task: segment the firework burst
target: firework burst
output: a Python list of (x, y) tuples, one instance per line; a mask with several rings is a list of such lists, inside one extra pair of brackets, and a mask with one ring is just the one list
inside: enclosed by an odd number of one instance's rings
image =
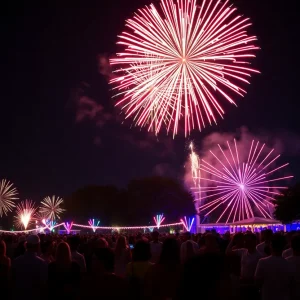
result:
[(217, 99), (219, 95), (234, 105), (235, 103), (231, 96), (232, 92), (242, 96), (247, 92), (240, 87), (240, 83), (249, 83), (248, 79), (252, 73), (257, 71), (246, 66), (254, 56), (253, 52), (259, 48), (253, 44), (258, 38), (247, 35), (247, 29), (251, 24), (249, 20), (236, 14), (236, 9), (226, 1), (202, 0), (199, 7), (196, 0), (161, 0), (161, 11), (152, 4), (138, 11), (132, 19), (127, 20), (128, 32), (123, 32), (119, 37), (119, 43), (125, 47), (124, 52), (118, 54), (118, 58), (112, 59), (111, 64), (121, 67), (116, 71), (117, 77), (110, 82), (116, 84), (117, 94), (122, 97), (116, 105), (121, 106), (127, 118), (131, 116), (137, 126), (147, 126), (150, 131), (154, 126), (156, 135), (165, 125), (168, 132), (173, 131), (174, 137), (178, 132), (180, 120), (184, 119), (186, 136), (193, 128), (202, 129), (207, 124), (217, 123), (217, 115), (223, 117), (224, 111)]
[(219, 145), (220, 157), (211, 151), (210, 152), (215, 163), (211, 163), (206, 160), (202, 159), (200, 163), (201, 177), (199, 178), (201, 186), (201, 190), (195, 193), (199, 193), (199, 198), (203, 204), (199, 207), (206, 217), (212, 214), (218, 215), (216, 222), (234, 222), (257, 216), (262, 216), (266, 218), (272, 218), (271, 208), (273, 207), (273, 202), (275, 196), (280, 194), (280, 190), (287, 188), (283, 185), (279, 183), (294, 176), (276, 176), (276, 172), (288, 166), (288, 163), (275, 168), (275, 164), (280, 155), (273, 157), (274, 149), (268, 151), (265, 145), (253, 140), (246, 160), (242, 162), (236, 141), (235, 139), (233, 148), (228, 141), (226, 150)]
[(17, 227), (27, 229), (31, 222), (35, 220), (36, 213), (37, 209), (37, 207), (35, 207), (34, 202), (30, 200), (26, 200), (19, 203), (16, 208), (17, 215), (15, 217), (15, 223)]
[(61, 207), (61, 206), (63, 203), (63, 199), (59, 197), (54, 196), (50, 197), (48, 196), (41, 202), (41, 206), (39, 211), (41, 215), (42, 215), (47, 219), (51, 220), (60, 219), (60, 215), (66, 210)]
[(156, 218), (154, 215), (153, 219), (156, 225), (156, 226), (158, 230), (165, 219), (164, 215), (162, 214), (158, 214), (157, 216), (156, 214)]
[(12, 183), (11, 183), (5, 179), (2, 179), (0, 183), (0, 217), (4, 216), (2, 215), (7, 215), (7, 213), (12, 211), (12, 209), (16, 206), (14, 202), (16, 200), (18, 200), (17, 194), (18, 195), (16, 188), (14, 188)]

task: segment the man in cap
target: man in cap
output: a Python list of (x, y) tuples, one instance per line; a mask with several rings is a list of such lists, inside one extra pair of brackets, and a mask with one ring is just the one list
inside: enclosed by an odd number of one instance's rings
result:
[(20, 256), (14, 260), (12, 265), (13, 275), (14, 293), (16, 298), (18, 298), (26, 296), (27, 299), (42, 299), (42, 292), (44, 291), (47, 280), (47, 273), (48, 275), (47, 265), (44, 260), (37, 256), (40, 246), (40, 240), (38, 235), (28, 235), (26, 242), (26, 250), (25, 254)]

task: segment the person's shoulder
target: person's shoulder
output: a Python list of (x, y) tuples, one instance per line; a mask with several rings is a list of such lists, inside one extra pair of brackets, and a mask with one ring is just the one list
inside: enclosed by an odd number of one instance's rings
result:
[(239, 248), (241, 249), (233, 249), (232, 252), (241, 256), (247, 254), (248, 252), (248, 250), (244, 248)]
[(19, 256), (13, 260), (13, 264), (16, 265), (23, 262), (24, 260), (24, 255), (21, 255)]
[(266, 256), (268, 257), (263, 257), (258, 261), (263, 263), (265, 262), (268, 262), (273, 260), (272, 256)]
[(74, 270), (75, 270), (79, 269), (80, 271), (80, 265), (76, 262), (72, 261), (71, 265)]

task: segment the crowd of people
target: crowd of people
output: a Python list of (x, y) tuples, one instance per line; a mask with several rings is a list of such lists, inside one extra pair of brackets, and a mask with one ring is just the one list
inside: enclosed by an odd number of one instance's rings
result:
[(155, 231), (150, 234), (103, 234), (65, 236), (52, 234), (26, 235), (3, 234), (0, 238), (0, 286), (3, 299), (44, 299), (48, 297), (52, 299), (86, 299), (90, 297), (97, 299), (155, 299), (159, 300), (182, 299), (201, 299), (260, 300), (300, 300), (300, 234), (296, 232), (286, 233), (274, 233), (267, 228), (258, 235), (251, 232), (221, 235), (214, 231), (193, 235), (188, 232), (171, 235)]

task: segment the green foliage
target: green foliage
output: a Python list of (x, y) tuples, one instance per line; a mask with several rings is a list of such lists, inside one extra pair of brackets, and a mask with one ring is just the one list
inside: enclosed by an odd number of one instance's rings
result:
[(173, 179), (161, 177), (151, 177), (133, 180), (128, 185), (126, 189), (119, 189), (113, 186), (88, 186), (78, 190), (69, 197), (65, 199), (65, 203), (67, 210), (67, 216), (86, 223), (88, 218), (95, 218), (100, 219), (102, 224), (121, 226), (130, 224), (134, 225), (149, 224), (153, 225), (153, 216), (159, 213), (164, 213), (168, 222), (176, 222), (185, 215), (189, 216), (195, 214), (194, 203), (192, 194), (179, 182)]
[(275, 201), (274, 202), (275, 206), (275, 210), (274, 214), (276, 219), (280, 220), (282, 223), (287, 224), (300, 219), (300, 183), (299, 183), (294, 186), (288, 189), (282, 193), (282, 195), (276, 197)]

